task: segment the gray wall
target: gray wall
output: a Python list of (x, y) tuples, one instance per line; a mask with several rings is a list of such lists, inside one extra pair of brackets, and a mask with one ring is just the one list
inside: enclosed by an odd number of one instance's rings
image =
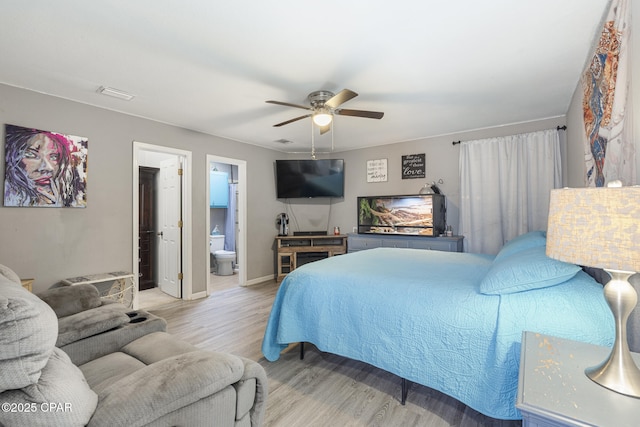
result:
[[(334, 226), (339, 226), (342, 233), (351, 232), (357, 224), (357, 196), (416, 194), (425, 183), (442, 180), (444, 184), (437, 184), (447, 197), (447, 223), (453, 226), (454, 235), (458, 231), (460, 186), (459, 175), (459, 145), (452, 145), (453, 141), (464, 141), (517, 134), (553, 128), (566, 124), (563, 117), (480, 130), (439, 137), (392, 144), (365, 149), (333, 153), (332, 158), (344, 158), (346, 178), (344, 199), (337, 199), (329, 206), (327, 199), (315, 200), (290, 201), (288, 205), (283, 202), (283, 211), (287, 211), (291, 218), (291, 230), (327, 230), (332, 233)], [(426, 161), (426, 179), (402, 179), (401, 162), (403, 155), (425, 153)], [(366, 160), (386, 159), (388, 164), (388, 182), (366, 183)], [(339, 149), (339, 141), (335, 147)]]
[[(440, 186), (448, 201), (448, 223), (458, 229), (459, 184), (458, 161), (459, 145), (453, 146), (450, 142), (507, 135), (549, 128), (564, 124), (564, 118), (559, 118), (387, 145), (360, 150), (333, 153), (333, 158), (344, 158), (346, 165), (345, 197), (329, 204), (326, 199), (294, 201), (287, 204), (275, 199), (274, 160), (293, 157), (283, 153), (223, 139), (159, 123), (0, 84), (0, 122), (89, 137), (88, 178), (88, 206), (84, 209), (10, 208), (0, 207), (0, 239), (11, 244), (0, 244), (0, 263), (10, 266), (22, 277), (35, 277), (35, 291), (42, 290), (61, 279), (78, 275), (119, 270), (132, 271), (132, 142), (136, 141), (193, 151), (193, 199), (192, 204), (193, 244), (193, 293), (204, 291), (207, 283), (206, 261), (209, 230), (205, 230), (207, 164), (205, 155), (210, 154), (247, 161), (248, 250), (247, 280), (271, 276), (274, 272), (273, 238), (276, 234), (275, 219), (278, 212), (288, 211), (292, 217), (291, 230), (332, 230), (337, 224), (344, 234), (356, 226), (356, 196), (414, 194), (427, 182), (444, 180)], [(400, 168), (402, 154), (426, 153), (426, 178), (402, 180)], [(383, 183), (366, 183), (366, 160), (387, 158), (389, 179)]]
[[(187, 150), (193, 153), (192, 249), (193, 261), (193, 292), (205, 291), (207, 282), (206, 262), (209, 230), (205, 229), (207, 207), (205, 190), (208, 177), (206, 155), (210, 154), (247, 161), (247, 185), (248, 237), (249, 241), (247, 275), (249, 280), (273, 274), (273, 238), (276, 233), (274, 220), (282, 205), (276, 200), (273, 178), (273, 162), (281, 153), (106, 110), (0, 84), (0, 124), (14, 124), (87, 137), (89, 141), (88, 174), (88, 205), (85, 209), (57, 208), (0, 208), (0, 263), (12, 267), (22, 278), (35, 277), (34, 290), (39, 291), (66, 277), (119, 270), (132, 271), (132, 148), (135, 141)], [(4, 178), (4, 161), (1, 161), (0, 172)], [(4, 144), (0, 144), (2, 155), (4, 160)]]
[(630, 113), (633, 123), (635, 148), (636, 152), (636, 184), (640, 185), (640, 2), (636, 1), (631, 2), (632, 12), (632, 22), (631, 26), (632, 30), (632, 41), (631, 45), (633, 50), (631, 56), (632, 66), (632, 70), (631, 74), (632, 78), (631, 90), (632, 96), (632, 110)]

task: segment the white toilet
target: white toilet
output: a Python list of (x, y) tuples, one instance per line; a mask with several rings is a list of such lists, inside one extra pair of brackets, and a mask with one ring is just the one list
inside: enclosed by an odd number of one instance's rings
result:
[(210, 235), (210, 253), (214, 255), (216, 266), (216, 275), (224, 276), (233, 275), (233, 264), (236, 258), (236, 252), (224, 250), (224, 243), (225, 235)]

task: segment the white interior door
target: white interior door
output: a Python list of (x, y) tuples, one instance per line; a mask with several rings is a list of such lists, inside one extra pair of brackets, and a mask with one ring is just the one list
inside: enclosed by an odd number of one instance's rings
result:
[(178, 156), (160, 162), (160, 189), (158, 197), (158, 205), (160, 230), (159, 243), (159, 288), (164, 292), (176, 298), (181, 298), (181, 283), (179, 279), (181, 260), (181, 226), (181, 185), (179, 172), (180, 162)]

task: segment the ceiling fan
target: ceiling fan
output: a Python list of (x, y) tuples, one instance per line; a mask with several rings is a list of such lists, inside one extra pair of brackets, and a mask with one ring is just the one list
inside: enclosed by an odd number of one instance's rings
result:
[(369, 118), (376, 119), (380, 119), (384, 116), (383, 112), (368, 111), (339, 108), (339, 106), (359, 95), (348, 89), (344, 89), (337, 94), (324, 90), (315, 91), (307, 96), (311, 106), (306, 106), (290, 103), (271, 100), (265, 101), (268, 103), (309, 110), (310, 113), (274, 125), (274, 127), (279, 127), (308, 117), (312, 117), (313, 122), (320, 127), (320, 133), (323, 134), (330, 130), (331, 123), (333, 119), (333, 115), (340, 115)]

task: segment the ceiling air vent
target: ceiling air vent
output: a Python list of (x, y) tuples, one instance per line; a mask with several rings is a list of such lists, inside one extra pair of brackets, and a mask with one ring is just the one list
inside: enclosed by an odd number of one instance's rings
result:
[(132, 95), (124, 91), (117, 89), (109, 87), (102, 86), (98, 88), (97, 92), (102, 94), (124, 100), (129, 101), (134, 98), (134, 95)]

